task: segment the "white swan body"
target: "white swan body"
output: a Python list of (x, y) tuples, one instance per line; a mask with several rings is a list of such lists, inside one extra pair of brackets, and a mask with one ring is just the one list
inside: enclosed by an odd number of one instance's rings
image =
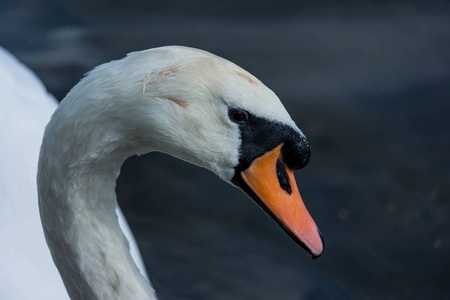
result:
[(172, 46), (132, 53), (125, 58), (102, 65), (94, 69), (71, 90), (55, 112), (46, 128), (41, 149), (38, 170), (38, 189), (40, 213), (48, 245), (71, 299), (155, 299), (155, 293), (138, 271), (129, 253), (125, 238), (121, 232), (115, 212), (117, 205), (114, 186), (122, 164), (128, 156), (155, 151), (164, 152), (210, 170), (229, 183), (240, 187), (280, 224), (296, 240), (315, 256), (322, 254), (323, 246), (317, 227), (301, 201), (292, 171), (305, 165), (309, 159), (309, 147), (305, 138), (274, 93), (253, 76), (232, 63), (204, 51), (183, 47)]
[[(58, 105), (56, 100), (50, 95), (37, 77), (26, 67), (0, 46), (0, 135), (2, 142), (2, 146), (0, 158), (0, 299), (35, 299), (58, 300), (69, 299), (65, 288), (49, 252), (45, 240), (39, 215), (36, 186), (37, 165), (40, 147), (45, 126)], [(146, 272), (136, 244), (130, 230), (122, 213), (118, 210), (120, 226), (129, 240), (132, 254), (143, 275)]]

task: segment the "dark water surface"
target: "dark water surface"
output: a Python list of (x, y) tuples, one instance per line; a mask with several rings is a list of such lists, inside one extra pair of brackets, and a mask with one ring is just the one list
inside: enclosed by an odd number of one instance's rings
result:
[(450, 118), (450, 5), (444, 2), (397, 2), (393, 5), (346, 1), (341, 3), (281, 1), (218, 1), (206, 5), (200, 1), (85, 1), (24, 1), (0, 2), (0, 43), (33, 69), (43, 80), (50, 91), (60, 99), (91, 68), (106, 61), (122, 57), (127, 52), (159, 46), (177, 44), (201, 48), (222, 56), (247, 69), (277, 93), (299, 126), (309, 138), (313, 150), (311, 164), (295, 174), (303, 198), (325, 237), (326, 247), (324, 255), (315, 262), (243, 194), (205, 171), (159, 153), (130, 158), (124, 165), (117, 187), (118, 197), (138, 240), (152, 281), (161, 299), (450, 299)]

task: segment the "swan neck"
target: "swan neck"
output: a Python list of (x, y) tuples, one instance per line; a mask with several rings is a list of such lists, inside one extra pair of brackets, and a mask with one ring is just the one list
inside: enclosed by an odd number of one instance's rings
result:
[(139, 271), (130, 254), (128, 241), (120, 229), (116, 212), (117, 203), (115, 192), (115, 183), (120, 171), (121, 166), (126, 156), (111, 152), (101, 155), (85, 151), (86, 147), (74, 147), (70, 156), (61, 147), (46, 135), (41, 149), (38, 176), (39, 206), (44, 233), (54, 261), (60, 273), (71, 299), (140, 299), (156, 299), (153, 288), (149, 285)]

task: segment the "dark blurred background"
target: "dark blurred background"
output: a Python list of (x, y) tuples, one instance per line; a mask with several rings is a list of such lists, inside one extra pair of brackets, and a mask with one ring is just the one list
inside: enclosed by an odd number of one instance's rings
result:
[(310, 1), (240, 0), (207, 1), (79, 0), (4, 1), (0, 1), (0, 43), (36, 72), (50, 91), (60, 100), (85, 73), (98, 64), (123, 57), (127, 52), (166, 45), (185, 45), (204, 49), (229, 59), (255, 75), (276, 92), (312, 145), (312, 160), (306, 168), (295, 173), (305, 203), (325, 236), (326, 248), (322, 257), (314, 261), (240, 191), (227, 185), (207, 171), (158, 153), (130, 158), (123, 167), (117, 186), (118, 198), (140, 245), (152, 281), (161, 300), (178, 299), (450, 299), (450, 119), (450, 3), (446, 1)]

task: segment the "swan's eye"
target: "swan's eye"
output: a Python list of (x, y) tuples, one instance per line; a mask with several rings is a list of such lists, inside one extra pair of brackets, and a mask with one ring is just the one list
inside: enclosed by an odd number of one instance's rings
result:
[(245, 123), (248, 119), (248, 113), (245, 111), (241, 109), (231, 108), (229, 111), (229, 116), (231, 120), (232, 121), (239, 124)]

